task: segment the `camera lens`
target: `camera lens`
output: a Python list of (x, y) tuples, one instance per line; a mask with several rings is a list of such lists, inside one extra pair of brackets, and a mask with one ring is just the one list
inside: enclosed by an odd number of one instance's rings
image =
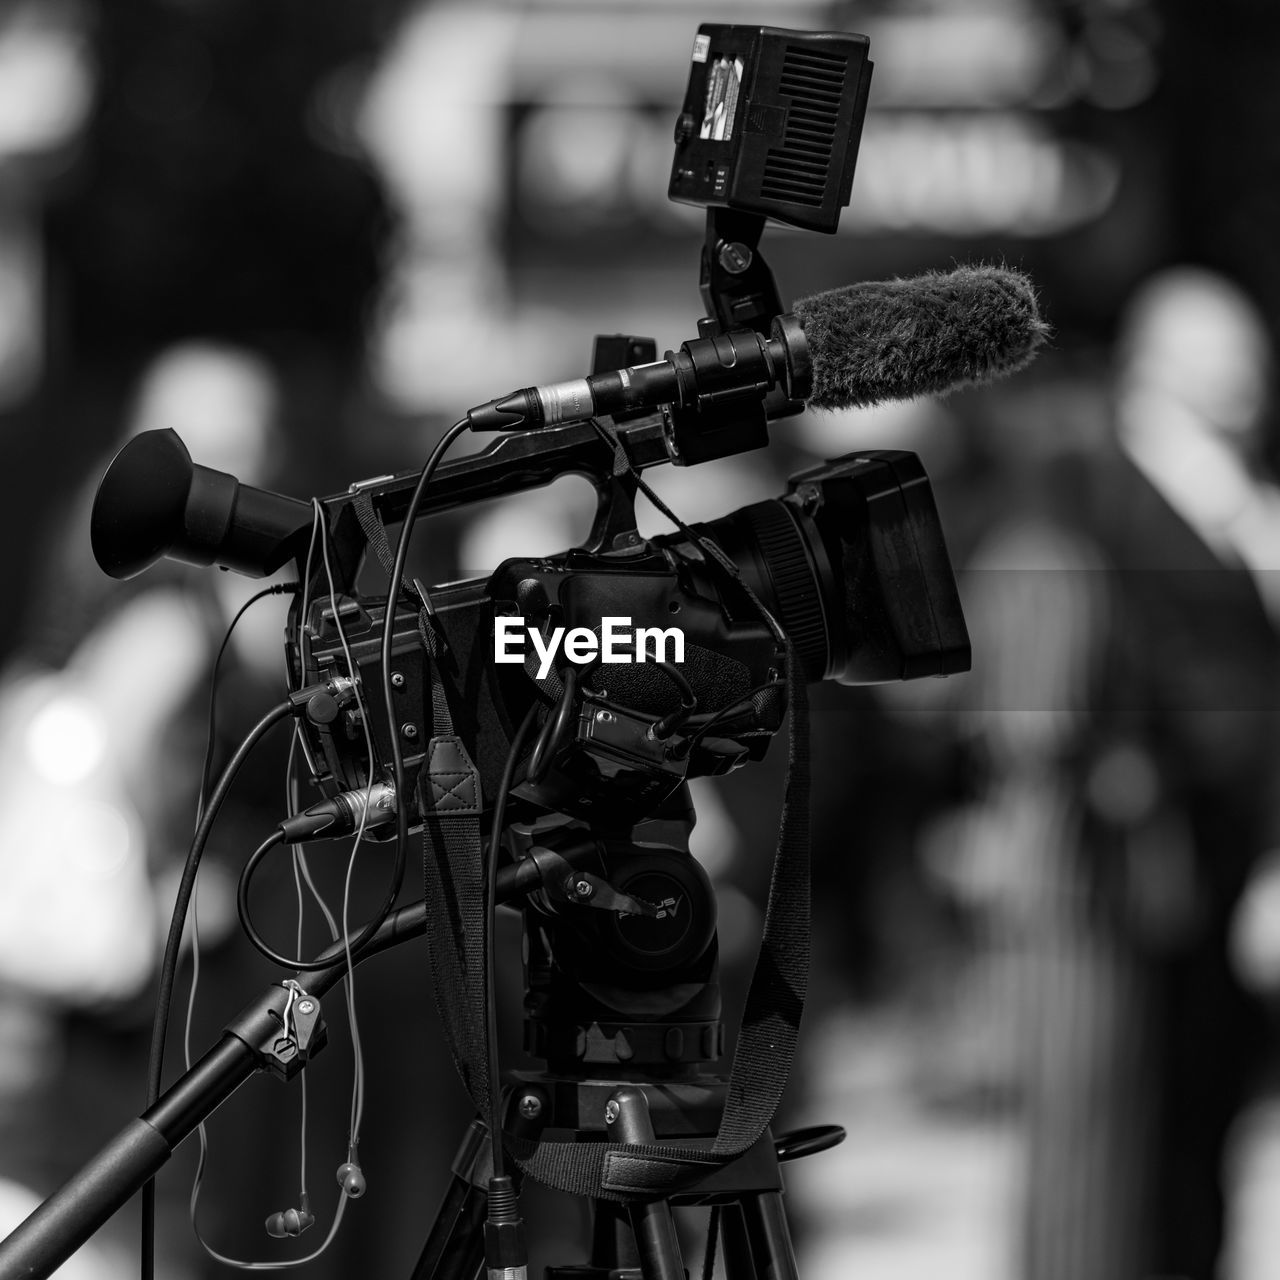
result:
[(828, 679), (857, 684), (950, 674), (970, 668), (970, 648), (958, 594), (928, 479), (916, 455), (904, 452), (876, 451), (838, 459), (792, 478), (785, 497), (754, 504), (695, 528), (719, 544), (792, 640), (809, 681)]
[(795, 646), (809, 681), (823, 680), (829, 671), (831, 631), (824, 604), (831, 593), (830, 571), (821, 544), (805, 533), (806, 517), (783, 499), (772, 499), (747, 506), (694, 529), (699, 535), (710, 537), (731, 558), (746, 583), (778, 621)]

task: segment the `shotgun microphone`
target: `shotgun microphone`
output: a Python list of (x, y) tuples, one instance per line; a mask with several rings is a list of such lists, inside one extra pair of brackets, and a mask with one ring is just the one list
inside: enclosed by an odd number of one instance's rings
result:
[(689, 341), (662, 360), (573, 380), (524, 388), (470, 410), (467, 416), (474, 430), (526, 430), (668, 404), (686, 407), (755, 390), (762, 396), (780, 384), (790, 397), (824, 410), (860, 407), (949, 391), (1009, 375), (1025, 365), (1048, 335), (1030, 279), (1011, 269), (979, 265), (889, 281), (857, 283), (798, 300), (792, 313), (775, 318), (768, 339), (750, 329)]
[(809, 345), (813, 366), (813, 389), (808, 406), (828, 410), (862, 407), (947, 392), (1008, 376), (1028, 364), (1050, 330), (1040, 315), (1034, 288), (1026, 275), (1010, 269), (988, 266), (964, 266), (949, 272), (931, 272), (903, 279), (855, 284), (799, 300), (794, 309)]

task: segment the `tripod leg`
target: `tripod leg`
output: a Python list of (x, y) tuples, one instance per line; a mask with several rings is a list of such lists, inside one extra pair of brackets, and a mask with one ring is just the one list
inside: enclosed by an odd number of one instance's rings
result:
[(640, 1263), (629, 1213), (624, 1206), (608, 1201), (599, 1200), (594, 1203), (593, 1214), (591, 1265), (604, 1270), (639, 1268)]
[(484, 1182), (482, 1163), (487, 1167), (487, 1129), (477, 1121), (469, 1127), (453, 1164), (453, 1175), (421, 1254), (411, 1276), (411, 1280), (476, 1280), (484, 1263), (483, 1226), (487, 1208), (487, 1195), (476, 1182)]
[(798, 1280), (797, 1267), (781, 1194), (777, 1190), (744, 1195), (739, 1202), (749, 1241), (756, 1280)]
[[(643, 1280), (686, 1280), (672, 1210), (666, 1199), (629, 1205), (629, 1213), (639, 1255)], [(626, 1085), (612, 1093), (606, 1108), (606, 1127), (612, 1138), (625, 1143), (653, 1143), (655, 1138), (646, 1097), (641, 1089)]]
[(737, 1203), (726, 1203), (720, 1208), (720, 1230), (723, 1249), (723, 1260), (724, 1272), (728, 1280), (757, 1280), (751, 1241), (741, 1206)]
[(643, 1280), (686, 1280), (671, 1208), (667, 1201), (656, 1201), (632, 1206), (630, 1212)]
[(746, 1223), (746, 1233), (751, 1244), (751, 1260), (754, 1264), (756, 1280), (797, 1280), (795, 1251), (791, 1247), (791, 1230), (787, 1225), (787, 1212), (782, 1206), (782, 1192), (757, 1192), (741, 1198), (742, 1218)]

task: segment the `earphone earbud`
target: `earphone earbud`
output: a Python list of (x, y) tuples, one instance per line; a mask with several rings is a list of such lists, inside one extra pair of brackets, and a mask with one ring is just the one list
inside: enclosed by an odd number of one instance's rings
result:
[(367, 1188), (367, 1183), (360, 1166), (353, 1161), (347, 1161), (336, 1170), (336, 1179), (344, 1194), (351, 1199), (357, 1199), (364, 1195)]
[(297, 1237), (315, 1222), (314, 1214), (310, 1210), (308, 1197), (304, 1195), (301, 1199), (300, 1207), (287, 1209), (268, 1216), (265, 1225), (268, 1234), (275, 1238)]

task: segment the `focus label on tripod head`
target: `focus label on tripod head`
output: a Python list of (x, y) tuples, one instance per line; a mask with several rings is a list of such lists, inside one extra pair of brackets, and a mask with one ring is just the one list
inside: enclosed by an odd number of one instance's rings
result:
[(657, 916), (624, 915), (618, 918), (619, 932), (632, 948), (647, 955), (659, 956), (667, 954), (679, 946), (688, 930), (692, 912), (684, 887), (665, 874), (649, 872), (628, 880), (627, 893), (657, 908)]
[(607, 919), (603, 931), (610, 936), (611, 949), (629, 965), (647, 972), (665, 972), (689, 965), (700, 957), (712, 939), (715, 923), (714, 898), (700, 866), (689, 856), (662, 858), (662, 866), (649, 866), (621, 876), (617, 882), (620, 891), (658, 908), (657, 916), (613, 915)]

